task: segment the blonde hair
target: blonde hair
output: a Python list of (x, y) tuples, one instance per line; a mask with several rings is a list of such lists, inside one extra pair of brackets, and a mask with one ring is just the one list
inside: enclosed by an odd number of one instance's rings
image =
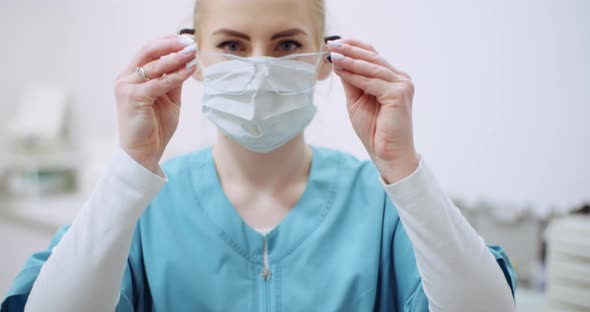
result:
[[(325, 2), (325, 0), (307, 0), (309, 1), (313, 1), (315, 19), (317, 23), (318, 30), (317, 35), (318, 45), (323, 43), (327, 28)], [(201, 8), (199, 4), (202, 1), (195, 0), (195, 3), (193, 17), (193, 25), (196, 33), (198, 31), (199, 17), (199, 13), (201, 12)]]

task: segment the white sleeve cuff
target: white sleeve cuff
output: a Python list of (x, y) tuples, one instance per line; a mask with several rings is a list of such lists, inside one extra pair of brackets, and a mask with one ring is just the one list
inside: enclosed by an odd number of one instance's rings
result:
[(107, 170), (107, 174), (111, 174), (117, 178), (125, 181), (131, 187), (151, 193), (155, 191), (156, 194), (168, 181), (167, 177), (160, 167), (158, 167), (158, 175), (152, 172), (137, 162), (120, 147), (115, 152), (113, 158)]
[[(113, 203), (110, 205), (112, 213), (120, 217), (124, 216), (120, 221), (124, 221), (136, 220), (143, 212), (145, 208), (149, 203), (160, 191), (167, 182), (167, 178), (162, 172), (163, 178), (152, 172), (137, 162), (120, 147), (114, 153), (113, 158), (98, 182), (93, 195), (90, 199), (91, 203), (95, 201)], [(103, 196), (110, 193), (110, 199)]]
[(437, 186), (430, 169), (422, 157), (421, 156), (417, 169), (407, 177), (393, 184), (387, 184), (381, 175), (379, 180), (387, 193), (394, 203), (398, 204), (401, 206), (406, 206), (403, 204), (413, 202), (416, 198), (422, 194), (432, 194), (440, 191)]
[(51, 256), (43, 266), (34, 284), (26, 305), (26, 311), (44, 311), (48, 305), (56, 311), (83, 311), (90, 307), (97, 311), (113, 311), (117, 305), (120, 287), (137, 221), (151, 200), (156, 196), (167, 181), (143, 167), (131, 158), (126, 152), (119, 148), (98, 182), (93, 193), (78, 214), (69, 229), (52, 251)]
[[(463, 216), (460, 211), (444, 193), (426, 162), (421, 159), (418, 167), (412, 174), (395, 184), (387, 185), (381, 180), (388, 195), (396, 207), (402, 224), (414, 248), (418, 270), (422, 278), (424, 292), (428, 298), (430, 311), (514, 311), (510, 288), (493, 256), (489, 251), (483, 240), (475, 231)], [(455, 299), (462, 296), (469, 299), (459, 301)]]

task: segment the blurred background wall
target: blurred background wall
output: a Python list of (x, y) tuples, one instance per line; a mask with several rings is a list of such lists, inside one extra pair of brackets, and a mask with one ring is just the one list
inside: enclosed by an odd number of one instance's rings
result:
[[(416, 83), (415, 114), (416, 140), (419, 150), (435, 169), (440, 180), (450, 193), (471, 197), (482, 196), (550, 205), (578, 203), (589, 198), (590, 148), (590, 56), (590, 2), (585, 0), (501, 1), (373, 1), (329, 0), (330, 33), (362, 39), (373, 44), (394, 64), (411, 74)], [(73, 91), (73, 118), (76, 143), (80, 145), (91, 144), (94, 137), (115, 136), (116, 124), (112, 87), (115, 77), (142, 45), (152, 38), (171, 33), (190, 24), (193, 0), (153, 1), (125, 1), (21, 0), (2, 2), (0, 9), (0, 62), (3, 73), (0, 77), (0, 124), (6, 121), (18, 105), (19, 93), (27, 83), (49, 80), (62, 81)], [(333, 87), (319, 90), (317, 103), (321, 113), (308, 133), (311, 143), (335, 147), (366, 158), (366, 153), (352, 132), (345, 112), (341, 88), (333, 77)], [(181, 125), (169, 150), (175, 154), (211, 143), (215, 133), (200, 115), (200, 86), (193, 81), (186, 83)]]
[[(449, 194), (466, 202), (497, 201), (539, 209), (550, 207), (573, 207), (590, 199), (590, 25), (590, 2), (585, 0), (470, 1), (466, 0), (432, 1), (374, 1), (328, 0), (329, 33), (357, 38), (373, 44), (395, 65), (411, 74), (417, 89), (414, 103), (415, 133), (418, 150), (435, 170), (440, 181)], [(90, 167), (106, 162), (116, 143), (116, 120), (113, 83), (116, 76), (146, 41), (191, 26), (193, 0), (149, 1), (128, 1), (21, 0), (0, 2), (0, 129), (18, 109), (21, 92), (28, 84), (47, 81), (60, 83), (70, 90), (72, 107), (70, 123), (75, 148), (94, 160)], [(368, 157), (349, 124), (342, 90), (335, 76), (318, 89), (316, 102), (320, 112), (307, 133), (310, 143), (344, 150), (363, 158)], [(168, 149), (167, 158), (213, 143), (215, 131), (200, 114), (201, 88), (195, 81), (185, 83), (180, 127)], [(0, 150), (9, 151), (6, 135), (0, 135)], [(87, 183), (92, 183), (94, 175), (90, 174)]]

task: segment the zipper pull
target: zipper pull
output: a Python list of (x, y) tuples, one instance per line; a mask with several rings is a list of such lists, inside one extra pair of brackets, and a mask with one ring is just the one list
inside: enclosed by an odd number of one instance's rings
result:
[(265, 268), (264, 268), (262, 272), (261, 273), (262, 276), (265, 281), (268, 281), (269, 280), (271, 275), (271, 271)]
[(264, 239), (263, 256), (263, 269), (261, 273), (262, 276), (265, 281), (268, 281), (271, 275), (271, 271), (269, 270), (268, 255), (268, 243), (265, 235)]

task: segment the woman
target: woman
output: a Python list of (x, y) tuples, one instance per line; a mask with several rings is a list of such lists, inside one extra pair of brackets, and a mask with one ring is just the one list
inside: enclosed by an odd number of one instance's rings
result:
[[(441, 191), (430, 170), (414, 149), (411, 112), (414, 88), (410, 76), (389, 64), (373, 47), (355, 40), (322, 41), (326, 29), (323, 0), (202, 0), (195, 6), (196, 43), (185, 37), (170, 36), (150, 42), (121, 74), (116, 85), (121, 147), (93, 194), (70, 227), (59, 232), (47, 251), (35, 254), (26, 264), (1, 307), (6, 311), (80, 311), (508, 311), (515, 310), (511, 291), (515, 286), (510, 264), (500, 248), (489, 248)], [(337, 151), (306, 146), (302, 132), (316, 113), (312, 100), (314, 82), (327, 78), (332, 71), (341, 78), (353, 127), (373, 160), (365, 163)], [(171, 160), (161, 170), (158, 163), (178, 123), (182, 83), (193, 76), (204, 84), (203, 112), (221, 131), (213, 147)]]

